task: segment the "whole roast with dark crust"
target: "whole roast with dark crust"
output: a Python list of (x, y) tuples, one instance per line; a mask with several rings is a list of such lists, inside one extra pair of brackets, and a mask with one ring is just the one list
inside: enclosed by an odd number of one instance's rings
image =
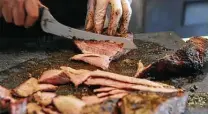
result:
[(135, 76), (136, 77), (147, 77), (145, 76), (155, 77), (158, 79), (162, 78), (163, 79), (168, 78), (171, 76), (183, 76), (190, 75), (196, 73), (200, 73), (200, 72), (204, 66), (205, 62), (207, 62), (208, 60), (208, 40), (204, 38), (200, 37), (193, 37), (188, 40), (184, 46), (172, 54), (170, 55), (168, 55), (154, 62), (146, 67), (141, 68), (141, 64), (138, 65), (139, 67), (138, 71)]

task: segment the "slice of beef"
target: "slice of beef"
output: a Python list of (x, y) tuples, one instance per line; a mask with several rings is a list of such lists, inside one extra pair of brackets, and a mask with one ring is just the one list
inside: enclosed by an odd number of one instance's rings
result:
[(117, 44), (112, 42), (106, 41), (92, 41), (94, 40), (90, 41), (80, 40), (76, 40), (74, 41), (76, 46), (82, 51), (82, 53), (86, 54), (91, 53), (89, 54), (94, 54), (105, 55), (109, 57), (113, 57), (114, 56), (118, 53), (124, 52), (123, 51), (123, 44)]
[(106, 92), (111, 91), (117, 89), (113, 87), (106, 87), (104, 86), (97, 89), (95, 89), (92, 91), (96, 93), (99, 92)]
[(39, 91), (43, 91), (48, 92), (56, 91), (58, 88), (58, 86), (55, 86), (51, 84), (39, 84)]
[(80, 73), (72, 73), (77, 71), (76, 70), (72, 68), (68, 67), (61, 67), (70, 78), (70, 79), (75, 85), (76, 86), (77, 86), (85, 82), (88, 78), (93, 77), (103, 78), (107, 78), (118, 81), (123, 82), (129, 83), (132, 84), (144, 85), (148, 86), (157, 87), (164, 88), (162, 87), (168, 86), (165, 88), (175, 88), (172, 86), (166, 85), (151, 81), (144, 79), (140, 79), (136, 78), (123, 75), (118, 74), (105, 71), (97, 70), (93, 71), (89, 71), (83, 72), (79, 74)]
[(127, 93), (118, 93), (111, 95), (102, 97), (101, 99), (100, 97), (101, 101), (105, 101), (109, 99), (120, 99), (129, 94)]
[(122, 82), (117, 81), (109, 79), (101, 78), (90, 78), (85, 82), (83, 82), (87, 85), (95, 85), (108, 86), (117, 88), (122, 89), (128, 89), (133, 90), (144, 91), (159, 92), (169, 93), (172, 92), (179, 92), (183, 90), (172, 88), (160, 88), (148, 86), (134, 84)]
[(124, 97), (124, 96), (128, 94), (127, 92), (123, 92), (125, 93), (120, 93), (108, 94), (107, 96), (103, 96), (99, 98), (99, 97), (94, 95), (92, 96), (86, 96), (82, 97), (82, 100), (87, 104), (85, 105), (89, 105), (98, 104), (104, 102), (107, 100), (112, 99), (120, 99)]
[(53, 109), (48, 107), (43, 107), (42, 110), (44, 112), (47, 114), (62, 114), (56, 110)]
[(38, 92), (33, 95), (35, 101), (40, 104), (44, 106), (50, 105), (52, 102), (54, 97), (55, 99), (56, 95), (55, 93), (47, 92)]
[(26, 114), (27, 112), (27, 107), (28, 99), (26, 98), (22, 99), (21, 99), (14, 102), (10, 104), (10, 114)]
[(99, 67), (105, 70), (108, 69), (109, 65), (111, 61), (109, 57), (110, 56), (95, 54), (80, 54), (76, 55), (71, 58), (72, 60), (83, 61), (90, 64), (95, 66), (98, 67)]
[(27, 114), (46, 114), (42, 111), (42, 107), (35, 103), (30, 103), (28, 104), (27, 105)]
[(132, 91), (128, 91), (120, 89), (117, 89), (107, 92), (98, 93), (97, 96), (98, 97), (100, 98), (113, 95), (123, 93), (128, 93)]
[(82, 102), (83, 100), (86, 104), (87, 105), (97, 104), (103, 102), (101, 99), (94, 95), (95, 96), (83, 96), (82, 98)]
[(52, 69), (53, 70), (49, 70), (44, 72), (43, 73), (40, 78), (39, 81), (39, 83), (43, 83), (57, 85), (66, 84), (70, 82), (69, 78), (64, 74), (62, 70), (58, 70)]
[(119, 114), (117, 106), (117, 104), (119, 100), (117, 99), (108, 99), (110, 100), (106, 100), (106, 101), (99, 104), (90, 105), (84, 106), (82, 112), (81, 110), (81, 114)]
[(184, 76), (191, 75), (195, 73), (200, 73), (200, 72), (203, 68), (206, 61), (207, 63), (208, 59), (208, 40), (204, 38), (200, 37), (194, 37), (189, 40), (186, 43), (183, 47), (172, 54), (170, 55), (168, 55), (154, 62), (148, 66), (143, 68), (143, 70), (141, 70), (134, 76), (139, 77), (145, 77), (149, 76), (152, 77), (156, 77), (156, 79), (166, 79), (172, 76)]
[(6, 109), (9, 105), (11, 102), (15, 102), (15, 99), (12, 98), (11, 91), (9, 89), (5, 88), (2, 86), (0, 86), (0, 111), (2, 109)]
[(120, 101), (122, 101), (120, 109), (122, 114), (179, 114), (184, 113), (185, 109), (183, 108), (186, 107), (187, 97), (187, 95), (183, 94), (182, 95), (172, 94), (165, 94), (147, 93), (134, 93), (127, 95)]
[(13, 102), (14, 101), (16, 100), (13, 98), (12, 97), (11, 90), (8, 89), (2, 86), (0, 86), (0, 100), (8, 100)]
[[(76, 60), (83, 61), (92, 65), (102, 68), (104, 70), (108, 69), (110, 62), (129, 52), (131, 50), (127, 50), (123, 48), (123, 44), (118, 44), (114, 42), (106, 41), (97, 41), (91, 40), (93, 41), (78, 40), (74, 40), (75, 44), (78, 48), (78, 49), (82, 51), (82, 58), (81, 55), (76, 56), (76, 54), (73, 58), (72, 56), (72, 60)], [(93, 54), (90, 56), (88, 56), (88, 54)], [(104, 67), (103, 65), (104, 63)]]
[(38, 80), (34, 78), (31, 78), (21, 84), (19, 86), (12, 90), (13, 95), (20, 97), (27, 97), (38, 91), (39, 91), (39, 87)]
[(11, 91), (9, 89), (5, 88), (2, 86), (0, 86), (0, 99), (2, 99), (6, 98), (6, 99), (11, 97)]
[(85, 107), (85, 103), (79, 99), (73, 96), (59, 96), (55, 98), (54, 97), (53, 102), (54, 104), (59, 111), (64, 114), (80, 114), (80, 113), (82, 109), (84, 105)]

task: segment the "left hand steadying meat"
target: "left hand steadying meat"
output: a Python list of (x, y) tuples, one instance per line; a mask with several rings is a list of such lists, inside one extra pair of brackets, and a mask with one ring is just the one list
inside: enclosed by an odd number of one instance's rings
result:
[[(131, 5), (132, 1), (133, 0), (88, 0), (88, 13), (87, 13), (85, 29), (88, 31), (94, 31), (94, 32), (99, 34), (103, 33), (103, 30), (106, 17), (107, 8), (110, 3), (111, 7), (111, 15), (108, 26), (107, 34), (110, 35), (116, 35), (117, 31), (121, 34), (125, 34), (128, 32), (128, 28), (132, 13)], [(118, 31), (117, 30), (118, 28)]]

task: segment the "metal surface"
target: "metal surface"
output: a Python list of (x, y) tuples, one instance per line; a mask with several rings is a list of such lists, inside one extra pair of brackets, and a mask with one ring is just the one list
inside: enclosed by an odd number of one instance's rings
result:
[[(38, 57), (29, 60), (25, 58), (25, 62), (18, 64), (6, 70), (0, 72), (0, 81), (1, 85), (9, 88), (13, 88), (17, 86), (26, 80), (31, 76), (38, 78), (42, 72), (48, 69), (57, 68), (61, 66), (69, 66), (73, 68), (80, 69), (85, 69), (94, 70), (98, 68), (82, 62), (75, 61), (69, 60), (73, 55), (77, 54), (77, 51), (72, 51), (74, 50), (72, 42), (68, 40), (58, 38), (59, 40), (54, 43), (50, 43), (53, 45), (48, 45), (48, 47), (59, 47), (52, 50), (47, 48), (42, 49), (40, 52), (46, 52), (47, 57), (42, 59), (37, 59)], [(166, 55), (171, 53), (175, 50), (179, 49), (184, 43), (177, 35), (171, 32), (167, 32), (163, 33), (140, 34), (136, 34), (135, 43), (138, 47), (138, 50), (133, 50), (126, 55), (117, 60), (112, 62), (108, 71), (125, 75), (132, 76), (136, 73), (137, 67), (137, 63), (140, 59), (146, 65), (147, 65), (156, 60)], [(69, 85), (60, 86), (57, 92), (59, 94), (72, 94), (78, 97), (85, 95), (89, 95), (93, 94), (92, 87), (85, 86), (81, 86), (76, 89), (73, 84), (67, 84)], [(207, 78), (207, 73), (199, 76), (192, 77), (194, 76), (186, 77), (172, 78), (169, 80), (163, 80), (162, 82), (170, 83), (177, 87), (184, 87), (190, 84), (195, 83), (201, 83), (207, 84), (203, 81), (205, 76)], [(17, 53), (20, 51), (8, 51), (7, 49), (6, 53)], [(26, 49), (25, 54), (29, 54), (30, 50)], [(200, 92), (208, 92), (205, 89)], [(189, 87), (185, 89), (189, 90)], [(197, 94), (195, 91), (193, 94)], [(193, 109), (198, 109), (196, 107)], [(8, 56), (7, 60), (10, 57)], [(200, 104), (198, 107), (201, 107)], [(191, 111), (195, 112), (192, 109)], [(197, 88), (201, 88), (200, 86)], [(166, 44), (169, 43), (170, 45)], [(200, 110), (199, 111), (200, 114)]]
[(82, 39), (87, 40), (93, 40), (108, 41), (112, 41), (120, 44), (120, 43), (124, 44), (124, 48), (129, 49), (135, 49), (137, 48), (135, 44), (130, 40), (126, 38), (103, 35), (90, 32), (85, 32), (87, 31), (80, 30), (66, 26), (58, 22), (51, 14), (48, 9), (44, 8), (43, 10), (43, 14), (41, 20), (41, 26), (44, 32), (49, 33), (59, 36), (67, 38), (72, 39), (73, 37)]

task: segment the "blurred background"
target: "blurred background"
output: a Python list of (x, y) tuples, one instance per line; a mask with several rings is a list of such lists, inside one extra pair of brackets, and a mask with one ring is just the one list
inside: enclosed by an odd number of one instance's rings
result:
[[(130, 29), (136, 33), (140, 33), (141, 32), (146, 33), (151, 32), (172, 31), (176, 32), (180, 37), (203, 36), (208, 35), (208, 0), (133, 0), (133, 2), (132, 7), (134, 12), (133, 15), (131, 24)], [(139, 26), (134, 26), (132, 25), (137, 25)]]
[[(177, 33), (180, 37), (203, 36), (208, 35), (208, 0), (133, 0), (132, 6), (133, 12), (131, 22), (129, 27), (130, 31), (136, 34), (141, 33), (163, 32), (168, 31), (172, 31)], [(50, 10), (54, 17), (60, 22), (66, 25), (77, 28), (83, 27), (85, 22), (86, 12), (87, 8), (86, 3), (87, 5), (87, 0), (64, 0), (60, 1), (56, 0), (41, 0), (41, 2), (47, 6)], [(6, 24), (2, 18), (0, 20), (0, 35), (2, 43), (4, 38), (8, 40), (8, 38), (15, 39), (19, 42), (19, 39), (26, 40), (26, 41), (37, 40), (38, 37), (49, 36), (50, 39), (52, 36), (44, 34), (41, 30), (38, 21), (36, 25), (29, 29), (27, 29), (20, 27), (16, 27), (11, 24)]]

